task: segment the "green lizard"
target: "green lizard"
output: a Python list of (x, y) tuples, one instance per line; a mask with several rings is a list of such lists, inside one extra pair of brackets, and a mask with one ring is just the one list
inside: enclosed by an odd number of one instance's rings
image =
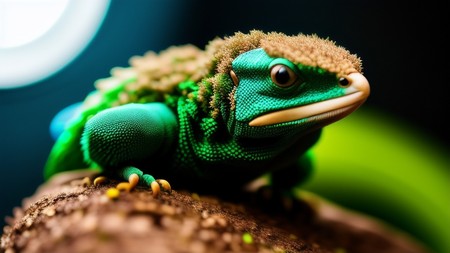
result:
[(191, 45), (169, 48), (159, 53), (150, 52), (141, 57), (132, 57), (128, 68), (113, 68), (111, 77), (99, 80), (95, 84), (97, 89), (87, 96), (73, 118), (65, 126), (50, 153), (45, 169), (45, 179), (59, 172), (84, 168), (93, 168), (105, 173), (116, 173), (133, 188), (139, 183), (149, 186), (156, 197), (163, 190), (170, 191), (171, 187), (167, 180), (155, 180), (154, 176), (167, 179), (178, 187), (188, 187), (193, 190), (214, 192), (239, 190), (249, 182), (263, 175), (270, 174), (272, 187), (286, 192), (306, 179), (312, 168), (310, 149), (318, 140), (323, 127), (348, 115), (364, 103), (370, 92), (368, 81), (362, 74), (361, 59), (328, 39), (323, 39), (315, 35), (300, 34), (291, 36), (282, 33), (253, 30), (246, 34), (237, 31), (233, 36), (213, 39), (203, 51)]

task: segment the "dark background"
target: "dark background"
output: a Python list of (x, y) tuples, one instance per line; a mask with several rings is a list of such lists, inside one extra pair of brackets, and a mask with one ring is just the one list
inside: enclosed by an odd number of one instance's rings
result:
[(448, 148), (450, 141), (446, 119), (449, 115), (448, 104), (448, 39), (449, 6), (448, 1), (256, 1), (227, 1), (219, 2), (203, 0), (163, 1), (144, 1), (113, 1), (103, 24), (96, 37), (81, 55), (59, 72), (35, 85), (11, 90), (0, 90), (0, 181), (1, 217), (11, 215), (13, 207), (20, 205), (22, 198), (32, 194), (43, 180), (42, 169), (52, 145), (49, 130), (50, 121), (55, 114), (66, 106), (82, 100), (93, 87), (94, 80), (108, 76), (111, 68), (117, 66), (127, 66), (130, 56), (143, 54), (148, 50), (159, 51), (169, 46), (191, 43), (202, 48), (213, 37), (231, 35), (237, 31), (247, 32), (252, 29), (283, 32), (288, 34), (315, 33), (322, 37), (328, 37), (362, 58), (365, 75), (371, 84), (371, 95), (364, 106), (375, 108), (405, 122), (428, 138)]

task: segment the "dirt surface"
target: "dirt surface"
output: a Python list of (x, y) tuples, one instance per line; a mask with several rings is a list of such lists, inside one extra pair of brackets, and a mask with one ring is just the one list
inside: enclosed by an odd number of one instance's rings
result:
[(372, 219), (340, 208), (312, 195), (306, 194), (303, 199), (289, 209), (275, 208), (251, 200), (235, 202), (224, 201), (214, 196), (206, 196), (174, 189), (171, 194), (164, 193), (155, 199), (149, 190), (139, 187), (129, 192), (122, 191), (117, 198), (108, 197), (106, 191), (119, 183), (114, 181), (98, 186), (93, 186), (88, 179), (81, 180), (80, 174), (66, 173), (40, 187), (33, 196), (24, 200), (23, 206), (14, 210), (14, 216), (7, 219), (8, 225), (4, 227), (1, 243), (0, 252), (10, 253), (25, 252), (67, 253), (74, 252), (142, 253), (153, 252), (158, 253), (181, 252), (185, 253), (236, 252), (325, 252), (338, 253), (365, 252), (426, 253), (423, 248), (411, 239)]

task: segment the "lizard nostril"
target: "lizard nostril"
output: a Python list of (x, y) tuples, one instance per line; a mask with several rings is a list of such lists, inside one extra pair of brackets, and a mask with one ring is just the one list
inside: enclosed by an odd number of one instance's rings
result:
[(356, 73), (352, 73), (345, 77), (347, 78), (349, 83), (348, 86), (342, 87), (347, 88), (348, 93), (357, 92), (362, 92), (366, 98), (370, 93), (370, 86), (366, 78), (360, 73), (354, 72)]

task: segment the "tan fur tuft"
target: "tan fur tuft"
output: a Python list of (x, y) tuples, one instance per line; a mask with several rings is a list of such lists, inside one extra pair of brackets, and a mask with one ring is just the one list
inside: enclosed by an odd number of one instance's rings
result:
[(343, 76), (355, 71), (362, 72), (361, 60), (356, 56), (328, 39), (322, 39), (315, 35), (306, 35), (300, 34), (292, 36), (277, 32), (266, 33), (258, 30), (252, 30), (248, 33), (236, 32), (234, 35), (222, 38), (216, 38), (210, 41), (204, 51), (192, 45), (172, 46), (158, 53), (151, 51), (142, 56), (135, 56), (130, 59), (130, 68), (114, 68), (111, 72), (111, 77), (96, 81), (97, 90), (106, 91), (111, 89), (127, 80), (133, 79), (119, 96), (118, 105), (138, 100), (140, 95), (150, 91), (159, 94), (161, 99), (166, 93), (171, 93), (180, 82), (190, 80), (198, 83), (199, 87), (198, 96), (190, 96), (196, 97), (205, 111), (209, 111), (213, 115), (218, 115), (221, 103), (228, 102), (230, 108), (234, 110), (234, 93), (236, 88), (228, 74), (231, 69), (232, 62), (238, 55), (257, 48), (262, 48), (272, 57), (283, 57), (295, 63), (322, 68), (329, 72), (335, 73), (339, 76)]
[(296, 36), (285, 36), (278, 34), (274, 34), (268, 36), (261, 41), (261, 47), (264, 48), (268, 55), (275, 57), (282, 57), (288, 59), (293, 62), (324, 69), (331, 73), (335, 73), (339, 76), (344, 76), (356, 71), (361, 73), (362, 69), (361, 61), (356, 55), (352, 54), (347, 50), (340, 46), (337, 46), (333, 40), (319, 38), (317, 35), (305, 35), (301, 34)]

